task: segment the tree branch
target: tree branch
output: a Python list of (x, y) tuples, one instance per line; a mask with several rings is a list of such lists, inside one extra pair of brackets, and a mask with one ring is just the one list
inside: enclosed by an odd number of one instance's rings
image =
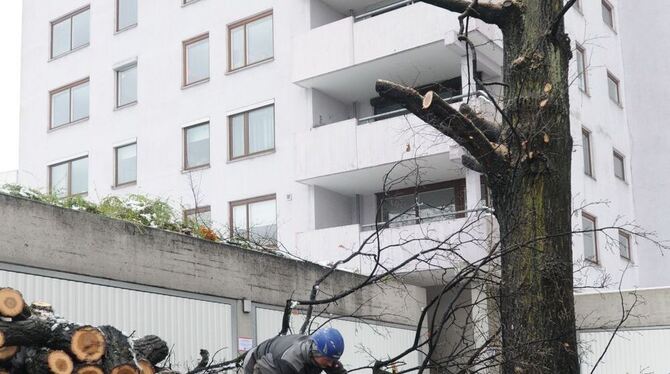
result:
[(466, 104), (462, 104), (459, 109), (460, 113), (464, 115), (464, 117), (468, 119), (486, 136), (489, 141), (494, 142), (499, 142), (501, 134), (501, 130), (499, 125), (493, 122), (487, 120), (481, 117), (474, 112), (470, 106)]
[(376, 91), (382, 96), (390, 99), (401, 104), (408, 110), (445, 135), (451, 138), (464, 148), (485, 167), (498, 165), (504, 161), (505, 146), (490, 142), (482, 131), (470, 120), (443, 100), (435, 93), (431, 91), (424, 96), (420, 95), (416, 90), (385, 80), (378, 80), (376, 84)]
[(490, 24), (501, 25), (509, 21), (508, 14), (510, 9), (517, 7), (516, 1), (512, 0), (506, 0), (499, 2), (494, 2), (490, 1), (482, 3), (478, 1), (464, 0), (422, 0), (423, 2), (445, 9), (455, 12), (464, 13), (471, 6), (471, 10), (468, 15)]

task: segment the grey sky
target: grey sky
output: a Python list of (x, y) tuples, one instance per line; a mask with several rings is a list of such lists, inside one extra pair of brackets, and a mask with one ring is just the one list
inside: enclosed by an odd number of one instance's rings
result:
[(4, 9), (0, 13), (0, 43), (3, 47), (3, 57), (0, 61), (0, 69), (3, 73), (3, 88), (0, 92), (0, 172), (18, 168), (18, 140), (20, 93), (20, 76), (21, 8), (22, 0), (2, 0)]

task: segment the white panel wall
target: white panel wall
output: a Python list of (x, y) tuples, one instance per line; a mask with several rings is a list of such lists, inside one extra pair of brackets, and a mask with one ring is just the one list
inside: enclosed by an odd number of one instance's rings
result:
[[(347, 370), (368, 365), (376, 359), (384, 359), (397, 354), (413, 344), (415, 330), (402, 328), (376, 325), (369, 323), (356, 322), (347, 320), (334, 320), (327, 325), (337, 328), (343, 335), (345, 342), (345, 350), (341, 360)], [(256, 344), (277, 335), (281, 328), (283, 311), (261, 308), (256, 308)], [(420, 362), (419, 354), (415, 352), (405, 357), (403, 361), (407, 363), (407, 367), (414, 367)], [(304, 320), (304, 315), (293, 315), (291, 320), (293, 332), (298, 332)], [(324, 318), (317, 318), (314, 328), (327, 320)], [(399, 366), (399, 371), (404, 368)], [(364, 370), (368, 373), (372, 370)]]
[[(656, 373), (670, 373), (670, 361), (667, 356), (667, 349), (670, 345), (670, 329), (664, 328), (662, 329), (636, 330), (618, 332), (607, 351), (603, 359), (596, 369), (594, 373), (603, 374), (615, 373), (620, 374)], [(581, 373), (590, 373), (594, 365), (606, 347), (612, 335), (608, 330), (601, 332), (587, 332), (579, 334), (581, 353)]]
[(81, 324), (100, 325), (112, 325), (128, 334), (134, 332), (134, 336), (139, 337), (150, 334), (158, 335), (167, 342), (173, 351), (171, 362), (175, 365), (188, 365), (192, 368), (198, 361), (200, 348), (207, 349), (211, 355), (223, 348), (216, 358), (231, 358), (232, 321), (230, 304), (225, 304), (112, 287), (74, 281), (0, 270), (0, 287), (12, 287), (22, 292), (27, 302), (40, 301), (50, 302), (56, 313), (69, 321)]

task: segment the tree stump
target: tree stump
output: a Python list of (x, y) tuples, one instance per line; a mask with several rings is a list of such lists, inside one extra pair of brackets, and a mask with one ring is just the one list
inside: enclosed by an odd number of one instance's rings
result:
[(103, 333), (97, 328), (90, 326), (83, 326), (75, 329), (71, 336), (70, 349), (72, 353), (79, 361), (86, 362), (92, 362), (100, 360), (105, 352), (106, 345)]
[(14, 317), (19, 316), (23, 312), (26, 305), (20, 292), (11, 288), (0, 288), (0, 315), (6, 317)]
[(68, 374), (72, 373), (74, 366), (71, 357), (63, 351), (57, 350), (53, 351), (43, 348), (38, 349), (31, 349), (26, 355), (25, 364), (25, 368), (28, 373), (35, 374)]

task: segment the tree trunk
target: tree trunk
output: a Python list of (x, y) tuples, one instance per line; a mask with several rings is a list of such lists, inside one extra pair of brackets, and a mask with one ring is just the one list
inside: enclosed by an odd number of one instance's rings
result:
[(524, 1), (521, 15), (504, 27), (504, 52), (505, 112), (520, 138), (507, 129), (505, 136), (510, 139), (511, 167), (504, 173), (487, 169), (497, 219), (499, 223), (504, 254), (502, 258), (501, 317), (505, 361), (503, 373), (579, 373), (576, 343), (571, 236), (571, 164), (572, 144), (569, 117), (568, 62), (571, 56), (569, 39), (563, 32), (562, 22), (555, 36), (549, 34), (550, 27), (564, 6), (561, 0)]
[[(496, 217), (500, 225), (502, 260), (500, 298), (504, 374), (539, 373), (578, 373), (579, 369), (576, 347), (571, 236), (571, 165), (572, 143), (569, 118), (568, 63), (571, 56), (570, 43), (563, 26), (563, 0), (514, 0), (496, 1), (456, 0), (423, 0), (428, 3), (453, 11), (462, 12), (461, 19), (471, 16), (499, 26), (503, 33), (504, 52), (503, 81), (505, 89), (502, 131), (498, 132), (495, 125), (477, 116), (465, 104), (457, 111), (432, 92), (422, 96), (415, 90), (386, 81), (378, 80), (376, 88), (380, 95), (394, 100), (466, 149), (468, 168), (485, 173), (492, 194)], [(469, 41), (464, 21), (459, 37), (471, 53), (475, 47)]]

